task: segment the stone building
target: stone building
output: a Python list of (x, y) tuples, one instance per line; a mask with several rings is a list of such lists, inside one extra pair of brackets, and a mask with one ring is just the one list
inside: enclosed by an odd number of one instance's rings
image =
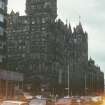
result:
[(7, 4), (8, 0), (0, 0), (0, 99), (9, 98), (13, 98), (15, 94), (15, 86), (19, 85), (18, 86), (18, 89), (21, 87), (22, 90), (23, 78), (23, 74), (11, 71), (7, 71), (7, 58), (6, 60), (7, 56), (7, 46), (6, 41), (7, 43), (6, 30), (6, 25), (7, 9)]
[(7, 7), (7, 0), (0, 0), (0, 66), (1, 68), (5, 67), (5, 63), (6, 51), (6, 36), (5, 32), (6, 26), (6, 21)]
[[(88, 61), (88, 37), (87, 33), (83, 30), (81, 23), (81, 22), (75, 27), (73, 31), (72, 32), (71, 26), (63, 23), (60, 19), (56, 20), (57, 14), (57, 0), (26, 0), (26, 15), (24, 16), (20, 16), (18, 12), (16, 14), (13, 10), (7, 17), (7, 31), (6, 29), (7, 35), (7, 67), (9, 70), (21, 72), (25, 74), (25, 82), (30, 85), (32, 90), (37, 91), (41, 91), (42, 87), (46, 91), (54, 92), (56, 95), (56, 93), (61, 94), (61, 90), (63, 94), (67, 94), (67, 90), (65, 89), (68, 87), (68, 83), (69, 85), (70, 93), (72, 95), (86, 95), (87, 93), (92, 94), (92, 93), (96, 94), (98, 92), (102, 93), (104, 84), (103, 85), (104, 76), (103, 72), (101, 72), (100, 68), (95, 66), (95, 64), (90, 61)], [(95, 81), (97, 77), (98, 81)], [(68, 76), (69, 78), (69, 83), (68, 82)]]
[(13, 99), (17, 94), (18, 93), (21, 91), (22, 93), (23, 85), (23, 74), (15, 72), (11, 71), (13, 72), (1, 69), (0, 70), (0, 99)]

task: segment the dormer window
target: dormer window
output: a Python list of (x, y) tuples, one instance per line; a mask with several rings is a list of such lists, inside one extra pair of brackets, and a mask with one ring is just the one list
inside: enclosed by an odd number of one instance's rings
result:
[(42, 18), (42, 23), (45, 23), (46, 21), (46, 19), (44, 18)]
[(77, 39), (75, 37), (74, 42), (75, 43), (77, 43)]
[(35, 24), (35, 21), (32, 21), (32, 24)]

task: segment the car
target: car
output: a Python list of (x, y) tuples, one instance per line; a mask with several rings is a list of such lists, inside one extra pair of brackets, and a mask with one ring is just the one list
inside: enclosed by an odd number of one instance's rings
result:
[(44, 99), (32, 99), (29, 103), (29, 105), (46, 105), (46, 100)]
[(67, 97), (65, 98), (66, 97), (58, 99), (55, 103), (55, 105), (70, 105), (71, 103), (71, 99)]
[(3, 105), (29, 105), (27, 102), (21, 101), (7, 100), (5, 101), (4, 101), (0, 104)]
[(24, 97), (28, 100), (31, 100), (33, 97), (30, 93), (25, 92), (23, 93)]

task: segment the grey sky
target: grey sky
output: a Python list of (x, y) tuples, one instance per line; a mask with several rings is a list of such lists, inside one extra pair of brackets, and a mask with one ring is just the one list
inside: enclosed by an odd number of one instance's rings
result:
[[(81, 17), (81, 21), (85, 30), (88, 32), (89, 42), (89, 57), (91, 56), (101, 68), (101, 70), (105, 72), (105, 40), (105, 0), (58, 0), (58, 17), (61, 18), (64, 22), (67, 18), (70, 22), (73, 28), (77, 23), (78, 25), (79, 17), (80, 15)], [(12, 10), (10, 9), (14, 9), (14, 11), (18, 11), (21, 13), (19, 14), (24, 14), (25, 8), (25, 0), (9, 0), (8, 3), (9, 12)]]

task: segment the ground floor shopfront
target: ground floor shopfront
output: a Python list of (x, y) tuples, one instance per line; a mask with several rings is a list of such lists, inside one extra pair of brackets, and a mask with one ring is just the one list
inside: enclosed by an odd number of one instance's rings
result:
[(6, 98), (12, 98), (16, 96), (17, 93), (18, 95), (19, 91), (21, 91), (23, 88), (23, 74), (15, 72), (8, 71), (4, 70), (0, 70), (0, 97), (1, 99)]

